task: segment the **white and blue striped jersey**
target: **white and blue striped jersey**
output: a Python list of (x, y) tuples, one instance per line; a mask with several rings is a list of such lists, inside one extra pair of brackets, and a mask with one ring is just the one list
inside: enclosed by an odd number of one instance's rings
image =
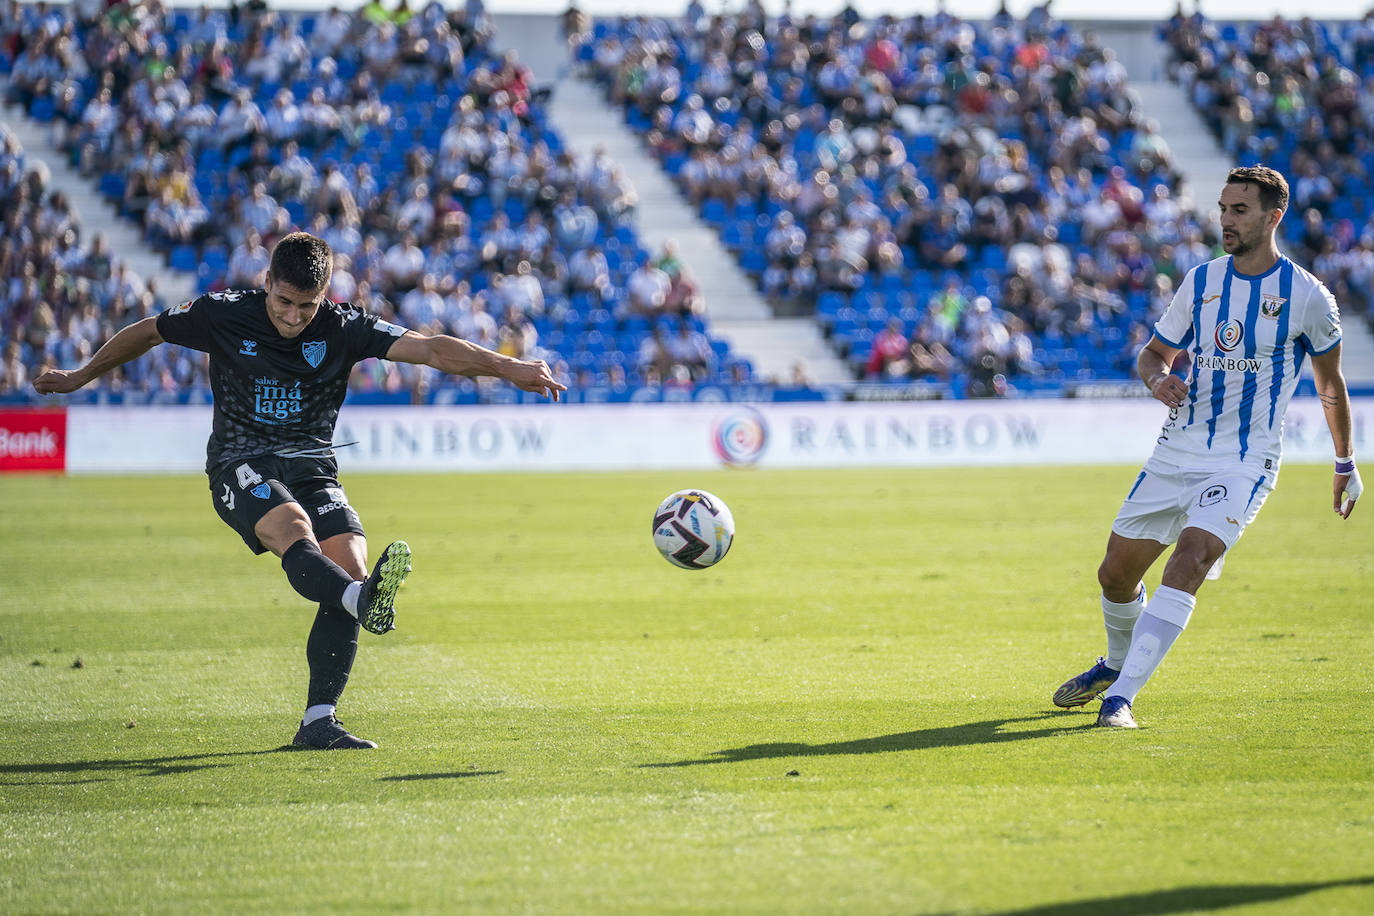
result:
[(1187, 399), (1164, 426), (1154, 453), (1158, 458), (1183, 467), (1200, 469), (1245, 464), (1277, 473), (1281, 456), (1283, 418), (1306, 357), (1325, 353), (1341, 342), (1339, 311), (1333, 295), (1317, 278), (1285, 257), (1260, 276), (1239, 274), (1230, 255), (1200, 265), (1189, 271), (1153, 332), (1164, 344), (1186, 351), (1191, 361)]

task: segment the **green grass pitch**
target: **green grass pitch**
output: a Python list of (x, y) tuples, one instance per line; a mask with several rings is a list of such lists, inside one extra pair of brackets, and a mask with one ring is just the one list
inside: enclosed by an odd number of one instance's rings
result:
[[(253, 557), (214, 515), (204, 478), (0, 478), (0, 912), (254, 913), (258, 912), (1106, 914), (1374, 912), (1374, 504), (1342, 523), (1329, 509), (1329, 470), (1295, 465), (1201, 600), (1190, 627), (1135, 706), (1142, 729), (1126, 733), (1091, 728), (1092, 712), (1053, 712), (1049, 694), (1104, 650), (1095, 574), (1110, 522), (1136, 468), (345, 477), (376, 550), (395, 537), (413, 545), (415, 568), (398, 601), (398, 632), (364, 640), (340, 717), (382, 747), (373, 753), (285, 753), (304, 702), (304, 640), (313, 612), (288, 586), (276, 561)], [(660, 499), (685, 485), (712, 489), (732, 507), (740, 532), (730, 556), (710, 572), (679, 571), (653, 552), (649, 521)]]

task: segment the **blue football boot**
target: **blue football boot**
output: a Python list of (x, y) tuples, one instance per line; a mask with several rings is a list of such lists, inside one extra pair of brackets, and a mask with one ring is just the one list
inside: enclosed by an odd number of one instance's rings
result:
[(1058, 688), (1053, 696), (1052, 701), (1055, 705), (1064, 708), (1080, 707), (1109, 687), (1118, 679), (1120, 672), (1108, 667), (1104, 658), (1099, 657), (1095, 665), (1085, 672), (1070, 679)]

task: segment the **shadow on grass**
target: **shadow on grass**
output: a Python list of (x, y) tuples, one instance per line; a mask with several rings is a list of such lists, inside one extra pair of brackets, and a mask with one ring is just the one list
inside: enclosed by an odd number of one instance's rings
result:
[(96, 777), (98, 778), (63, 780), (58, 779), (48, 780), (34, 780), (0, 781), (0, 786), (9, 787), (60, 786), (67, 786), (106, 782), (111, 780), (107, 777)]
[(640, 766), (646, 768), (680, 767), (788, 757), (870, 754), (1007, 742), (1045, 737), (1093, 728), (1095, 720), (1080, 724), (1064, 725), (1027, 731), (1001, 731), (1002, 727), (1011, 724), (1065, 719), (1064, 713), (1049, 712), (1029, 717), (996, 719), (964, 724), (937, 727), (876, 737), (822, 744), (784, 743), (759, 744), (713, 752), (706, 758), (646, 764)]
[(1342, 880), (1280, 884), (1249, 884), (1189, 887), (1170, 890), (1097, 898), (1069, 903), (1053, 904), (993, 912), (986, 916), (1101, 916), (1105, 913), (1114, 916), (1166, 916), (1177, 913), (1228, 909), (1232, 907), (1286, 899), (1322, 890), (1346, 887), (1374, 886), (1374, 875)]
[[(32, 763), (0, 764), (0, 774), (84, 774), (101, 771), (130, 772), (146, 776), (174, 775), (224, 766), (220, 763), (211, 762), (219, 759), (273, 754), (297, 750), (289, 745), (276, 748), (262, 750), (185, 755), (151, 758), (107, 759)], [(92, 779), (68, 781), (61, 784), (73, 784), (80, 782), (105, 781), (106, 776)]]
[(488, 771), (473, 770), (467, 771), (409, 774), (380, 777), (378, 781), (406, 782), (411, 781), (420, 781), (501, 775), (503, 771)]

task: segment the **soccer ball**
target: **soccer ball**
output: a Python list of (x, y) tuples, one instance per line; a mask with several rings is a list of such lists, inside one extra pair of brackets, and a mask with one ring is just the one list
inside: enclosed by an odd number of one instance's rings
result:
[(722, 500), (707, 491), (688, 489), (673, 493), (660, 504), (654, 515), (653, 536), (655, 545), (664, 558), (675, 565), (687, 569), (703, 569), (714, 565), (726, 555), (733, 541), (735, 525), (731, 512)]

